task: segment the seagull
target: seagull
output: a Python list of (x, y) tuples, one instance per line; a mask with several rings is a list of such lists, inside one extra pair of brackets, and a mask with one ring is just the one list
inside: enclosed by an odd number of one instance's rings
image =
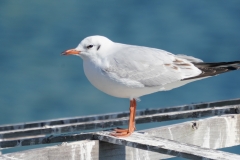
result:
[(139, 97), (160, 91), (165, 91), (173, 89), (194, 81), (210, 77), (230, 71), (240, 69), (240, 61), (225, 62), (209, 63), (205, 63), (201, 60), (192, 56), (182, 55), (175, 55), (169, 52), (159, 49), (113, 42), (109, 39), (103, 36), (96, 35), (87, 37), (81, 41), (79, 45), (74, 49), (65, 50), (62, 54), (65, 55), (75, 55), (81, 57), (83, 60), (83, 69), (86, 76), (90, 83), (98, 89), (107, 94), (116, 97), (130, 99), (130, 107), (129, 124), (127, 129), (116, 128), (110, 135), (117, 137), (126, 137), (131, 135), (136, 128), (135, 125), (135, 115), (137, 103), (136, 101)]

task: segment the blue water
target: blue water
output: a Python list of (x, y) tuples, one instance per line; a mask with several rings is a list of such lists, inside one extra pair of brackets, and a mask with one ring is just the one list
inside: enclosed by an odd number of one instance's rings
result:
[[(210, 0), (194, 1), (190, 0), (144, 1), (109, 1), (95, 1), (91, 0), (85, 1), (68, 1), (62, 0), (54, 1), (42, 0), (40, 1), (0, 1), (0, 124), (7, 124), (76, 116), (123, 111), (128, 110), (129, 100), (110, 97), (94, 88), (88, 81), (83, 72), (81, 59), (74, 56), (61, 56), (60, 53), (66, 49), (75, 48), (82, 39), (91, 35), (103, 35), (117, 42), (160, 48), (176, 54), (185, 54), (200, 58), (207, 62), (228, 61), (240, 60), (240, 0)], [(174, 106), (184, 104), (240, 98), (240, 71), (235, 71), (222, 75), (192, 83), (174, 90), (166, 92), (161, 92), (141, 97), (141, 102), (137, 104), (139, 109)]]

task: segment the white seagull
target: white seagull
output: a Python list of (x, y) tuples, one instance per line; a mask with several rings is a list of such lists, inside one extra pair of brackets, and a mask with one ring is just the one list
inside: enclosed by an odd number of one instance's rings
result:
[(107, 38), (102, 36), (91, 36), (82, 40), (76, 48), (67, 50), (62, 53), (64, 55), (75, 55), (81, 57), (83, 60), (83, 68), (86, 76), (93, 86), (109, 95), (121, 98), (130, 98), (130, 110), (129, 125), (127, 129), (116, 129), (110, 134), (117, 137), (129, 136), (134, 132), (135, 128), (136, 99), (144, 95), (145, 95), (160, 91), (164, 91), (173, 89), (194, 81), (213, 76), (230, 71), (240, 69), (240, 61), (211, 63), (205, 63), (201, 60), (190, 56), (182, 55), (175, 55), (166, 51), (158, 49), (140, 46), (124, 44), (114, 42)]

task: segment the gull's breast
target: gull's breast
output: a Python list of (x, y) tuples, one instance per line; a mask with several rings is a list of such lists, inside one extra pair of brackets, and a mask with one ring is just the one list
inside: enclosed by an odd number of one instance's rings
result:
[(121, 82), (125, 80), (120, 79), (116, 79), (112, 78), (102, 72), (101, 68), (100, 68), (90, 61), (84, 61), (83, 64), (84, 72), (86, 76), (92, 85), (103, 92), (112, 96), (122, 98), (137, 98), (142, 96), (148, 94), (159, 91), (161, 89), (158, 87), (153, 87), (155, 88), (150, 87), (146, 87), (142, 86), (136, 87), (136, 85), (127, 85), (127, 83), (123, 83)]

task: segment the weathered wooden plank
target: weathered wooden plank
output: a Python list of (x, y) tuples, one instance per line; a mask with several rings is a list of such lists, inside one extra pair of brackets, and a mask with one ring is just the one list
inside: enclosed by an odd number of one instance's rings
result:
[[(117, 138), (108, 135), (108, 132), (100, 132), (96, 133), (94, 137), (113, 144), (104, 143), (94, 140), (86, 140), (78, 142), (68, 143), (63, 143), (57, 146), (36, 149), (14, 153), (1, 155), (0, 159), (8, 159), (43, 160), (47, 159), (51, 160), (78, 159), (94, 159), (92, 160), (102, 159), (106, 160), (110, 159), (114, 159), (118, 160), (123, 159), (133, 160), (138, 159), (158, 159), (162, 158), (159, 153), (171, 155), (185, 158), (190, 159), (206, 159), (229, 160), (240, 160), (240, 155), (233, 154), (229, 153), (200, 147), (188, 144), (178, 142), (157, 137), (145, 135), (144, 134), (134, 133), (131, 137), (115, 139)], [(153, 155), (154, 152), (158, 153), (158, 154)], [(124, 147), (123, 145), (127, 146), (129, 147)], [(147, 150), (143, 152), (143, 150)], [(119, 145), (112, 145), (117, 144)]]
[(0, 156), (0, 160), (11, 160), (15, 159), (34, 160), (69, 160), (67, 159), (76, 160), (98, 160), (99, 158), (99, 141), (95, 140), (84, 140), (82, 141), (75, 142), (69, 143), (63, 143), (59, 145), (55, 146), (28, 150), (15, 153), (7, 154)]
[(19, 159), (30, 160), (34, 159), (35, 160), (46, 160), (44, 159), (53, 160), (64, 160), (68, 159), (75, 160), (114, 160), (148, 160), (146, 159), (157, 160), (162, 159), (164, 155), (161, 158), (159, 153), (150, 151), (146, 151), (141, 149), (135, 148), (103, 142), (96, 140), (85, 140), (81, 141), (67, 143), (63, 143), (59, 145), (54, 146), (35, 149), (28, 150), (19, 152), (0, 155), (0, 160), (4, 159), (5, 160)]
[(128, 146), (145, 150), (147, 150), (164, 154), (191, 159), (215, 159), (220, 160), (218, 159), (225, 160), (238, 160), (240, 159), (240, 155), (233, 154), (216, 150), (211, 149), (203, 148), (193, 145), (184, 143), (180, 143), (176, 141), (166, 139), (159, 137), (151, 136), (138, 133), (134, 133), (130, 136), (125, 138), (116, 138), (112, 136), (109, 135), (109, 132), (97, 132), (94, 136), (94, 138), (103, 141), (115, 144)]
[[(240, 115), (238, 114), (233, 115), (213, 117), (197, 121), (186, 122), (184, 123), (162, 127), (141, 131), (139, 132), (145, 132), (143, 133), (148, 134), (178, 141), (186, 143), (193, 144), (204, 147), (208, 147), (207, 144), (210, 144), (210, 148), (220, 148), (233, 146), (239, 144), (240, 138), (240, 128), (239, 130), (240, 124)], [(5, 148), (22, 146), (31, 145), (43, 144), (63, 142), (68, 141), (72, 141), (88, 139), (92, 139), (92, 133), (87, 133), (85, 134), (81, 134), (59, 135), (41, 136), (37, 138), (33, 138), (17, 140), (0, 141), (0, 148)], [(206, 134), (208, 136), (201, 136)]]
[[(52, 126), (63, 125), (85, 122), (92, 122), (102, 120), (107, 120), (128, 117), (129, 113), (130, 112), (121, 112), (117, 113), (114, 113), (99, 115), (86, 116), (60, 119), (49, 120), (45, 121), (41, 121), (26, 123), (10, 125), (0, 125), (0, 133), (2, 132), (16, 130), (20, 130), (32, 128), (47, 128)], [(174, 107), (162, 108), (152, 109), (140, 110), (136, 112), (136, 116), (150, 115), (152, 114), (163, 113), (180, 111), (184, 111), (191, 110), (208, 108), (215, 107), (220, 107), (232, 105), (240, 105), (240, 99), (231, 99), (233, 100), (228, 100), (215, 102), (211, 102), (187, 105)], [(88, 129), (87, 126), (86, 129)], [(89, 128), (92, 129), (94, 128)]]
[[(26, 137), (31, 136), (47, 135), (52, 134), (58, 134), (70, 132), (78, 132), (86, 129), (107, 128), (118, 126), (127, 125), (128, 123), (128, 117), (124, 117), (122, 118), (113, 119), (107, 120), (102, 120), (91, 122), (69, 124), (54, 126), (39, 128), (35, 129), (35, 128), (23, 130), (11, 131), (1, 132), (0, 136), (0, 140), (11, 139), (17, 138), (17, 139)], [(186, 118), (197, 118), (216, 115), (231, 114), (238, 113), (239, 111), (239, 105), (229, 105), (231, 106), (217, 107), (192, 110), (173, 112), (164, 113), (160, 113), (148, 115), (141, 115), (136, 117), (136, 123), (141, 124), (139, 123), (159, 122), (169, 120), (174, 120)]]
[(185, 143), (192, 144), (203, 147), (216, 149), (218, 148), (222, 148), (240, 145), (240, 114), (236, 114), (232, 115), (225, 115), (203, 119), (195, 121), (186, 122), (172, 125), (144, 130), (142, 132), (148, 135), (160, 137)]
[[(205, 119), (197, 121), (187, 122), (179, 124), (162, 127), (141, 131), (143, 133), (152, 136), (159, 136), (164, 138), (182, 142), (192, 144), (198, 145), (202, 147), (207, 147), (219, 148), (233, 146), (239, 144), (240, 139), (239, 126), (240, 117), (239, 113), (234, 115), (230, 115), (218, 116)], [(92, 153), (91, 157), (106, 159), (143, 159), (159, 159), (168, 158), (172, 156), (165, 155), (155, 152), (138, 148), (126, 147), (118, 145), (111, 144), (100, 142), (99, 153), (99, 158), (95, 154), (97, 153)], [(92, 139), (92, 135), (80, 134), (82, 135), (68, 135), (52, 136), (45, 139), (41, 141), (19, 141), (18, 146), (25, 145), (41, 144), (42, 143), (37, 142), (43, 142), (42, 144), (60, 142), (73, 141), (84, 139), (83, 136), (85, 136), (85, 139)], [(30, 157), (35, 154), (40, 156), (35, 156), (41, 158), (40, 154), (46, 156), (50, 153), (55, 153), (47, 150), (49, 149), (47, 148), (33, 150), (16, 153), (7, 154), (7, 156), (14, 156), (15, 158), (19, 155), (25, 155), (24, 159), (28, 159)], [(74, 147), (70, 147), (70, 151), (67, 147), (66, 152), (62, 153), (59, 149), (64, 160), (64, 157), (77, 157), (86, 152), (81, 153), (79, 149), (74, 149)], [(53, 159), (61, 159), (60, 155), (52, 156), (49, 156)], [(74, 155), (72, 150), (78, 150), (78, 156)], [(208, 127), (213, 127), (213, 129), (209, 131), (211, 133), (206, 132)], [(57, 152), (59, 146), (55, 146), (54, 150)], [(87, 145), (86, 140), (83, 144)], [(206, 144), (212, 144), (208, 146)], [(97, 141), (95, 144), (98, 145)], [(114, 140), (117, 141), (118, 139)]]

